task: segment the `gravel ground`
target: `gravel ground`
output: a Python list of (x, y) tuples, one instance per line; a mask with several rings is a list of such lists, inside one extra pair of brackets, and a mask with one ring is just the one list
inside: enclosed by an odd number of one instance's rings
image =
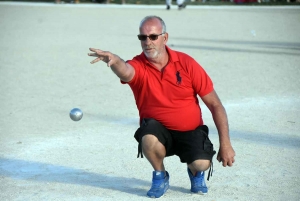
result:
[[(165, 159), (166, 167), (170, 174), (170, 190), (159, 200), (282, 200), (299, 201), (300, 125), (299, 119), (300, 104), (300, 7), (294, 6), (278, 7), (224, 6), (208, 7), (188, 6), (185, 10), (179, 11), (173, 6), (170, 11), (165, 10), (165, 6), (102, 5), (88, 4), (73, 5), (69, 4), (31, 3), (20, 3), (0, 2), (0, 104), (1, 108), (0, 127), (0, 200), (38, 201), (43, 200), (149, 200), (145, 195), (151, 184), (152, 169), (146, 159), (137, 159), (137, 145), (133, 137), (134, 132), (138, 126), (138, 114), (132, 93), (129, 87), (121, 84), (116, 76), (102, 63), (90, 65), (91, 58), (87, 56), (89, 46), (111, 51), (124, 59), (130, 59), (142, 51), (137, 37), (139, 22), (146, 15), (159, 15), (165, 20), (170, 37), (168, 43), (171, 48), (190, 54), (204, 67), (214, 81), (215, 87), (228, 113), (232, 143), (236, 152), (236, 162), (233, 167), (225, 168), (214, 158), (214, 174), (208, 182), (209, 193), (204, 196), (189, 194), (190, 186), (185, 164), (181, 164), (177, 156)], [(201, 102), (205, 123), (210, 127), (210, 137), (217, 150), (219, 145), (217, 132), (207, 108)], [(69, 111), (75, 107), (81, 108), (84, 114), (82, 121), (74, 122), (69, 118)]]

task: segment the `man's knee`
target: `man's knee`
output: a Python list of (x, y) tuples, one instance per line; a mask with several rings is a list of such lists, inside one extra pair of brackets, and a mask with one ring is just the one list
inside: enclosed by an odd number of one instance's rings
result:
[(188, 165), (189, 167), (194, 169), (198, 171), (204, 171), (206, 170), (210, 167), (211, 161), (209, 160), (198, 159), (200, 160), (196, 160), (189, 164)]
[(153, 148), (158, 144), (160, 143), (158, 139), (155, 135), (150, 134), (146, 134), (148, 135), (144, 135), (142, 138), (142, 141), (143, 149), (149, 149)]
[(155, 135), (148, 134), (142, 137), (142, 147), (143, 151), (146, 155), (151, 153), (157, 155), (159, 157), (165, 157), (166, 153), (166, 151), (165, 147), (158, 139)]

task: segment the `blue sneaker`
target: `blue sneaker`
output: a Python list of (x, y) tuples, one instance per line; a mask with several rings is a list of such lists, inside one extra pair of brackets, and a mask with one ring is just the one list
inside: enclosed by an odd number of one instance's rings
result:
[(169, 186), (169, 175), (167, 171), (166, 172), (162, 171), (153, 171), (152, 185), (150, 190), (147, 192), (147, 196), (151, 197), (152, 198), (158, 198), (160, 197), (168, 190)]
[(193, 175), (189, 168), (188, 167), (188, 172), (191, 183), (191, 192), (196, 193), (202, 194), (206, 194), (208, 191), (208, 189), (205, 183), (205, 173), (204, 171), (198, 172), (197, 171), (196, 176)]

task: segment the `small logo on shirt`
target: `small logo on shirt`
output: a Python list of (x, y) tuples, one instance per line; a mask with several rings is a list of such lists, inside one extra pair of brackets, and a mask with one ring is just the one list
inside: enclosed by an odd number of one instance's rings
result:
[(181, 83), (182, 77), (181, 79), (180, 73), (178, 70), (176, 73), (177, 82), (176, 82), (179, 86)]

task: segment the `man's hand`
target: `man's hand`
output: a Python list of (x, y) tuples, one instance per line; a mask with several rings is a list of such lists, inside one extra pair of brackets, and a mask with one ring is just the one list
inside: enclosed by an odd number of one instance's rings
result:
[(111, 65), (113, 55), (112, 53), (107, 51), (103, 51), (99, 49), (91, 48), (88, 49), (93, 52), (95, 53), (88, 53), (88, 56), (98, 57), (89, 63), (93, 64), (99, 61), (102, 61), (108, 64), (107, 65), (109, 68)]
[(228, 166), (232, 166), (235, 161), (234, 156), (235, 158), (235, 152), (232, 147), (233, 146), (220, 146), (219, 151), (217, 156), (217, 160), (222, 163), (224, 167)]
[(127, 82), (131, 81), (135, 74), (135, 69), (129, 64), (128, 64), (122, 59), (119, 56), (108, 51), (104, 51), (99, 49), (91, 48), (88, 49), (94, 53), (88, 53), (88, 56), (98, 57), (89, 63), (93, 64), (99, 61), (102, 61), (108, 64), (106, 65), (111, 68), (111, 69), (122, 81)]

